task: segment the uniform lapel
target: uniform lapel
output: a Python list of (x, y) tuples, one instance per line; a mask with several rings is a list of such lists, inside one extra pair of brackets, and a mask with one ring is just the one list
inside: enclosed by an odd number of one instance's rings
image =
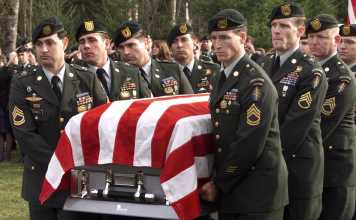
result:
[(122, 80), (120, 76), (120, 71), (118, 67), (114, 64), (112, 60), (110, 60), (111, 78), (111, 85), (110, 94), (108, 95), (110, 100), (112, 100), (116, 99), (117, 96), (118, 98), (118, 89), (120, 88), (121, 80)]
[(158, 94), (159, 92), (157, 91), (161, 91), (161, 86), (162, 88), (161, 81), (161, 75), (162, 77), (161, 71), (162, 71), (157, 62), (153, 59), (152, 58), (151, 65), (151, 84), (150, 86), (152, 94), (155, 96), (160, 95)]
[(36, 78), (33, 89), (37, 92), (40, 97), (45, 99), (49, 102), (57, 106), (59, 106), (59, 102), (54, 92), (53, 91), (48, 79), (44, 73), (42, 67), (38, 67), (41, 68), (37, 71), (36, 72)]
[[(236, 65), (233, 69), (228, 77), (220, 90), (212, 96), (216, 98), (211, 99), (212, 105), (216, 105), (219, 100), (223, 97), (225, 93), (231, 89), (237, 82), (241, 73), (242, 75), (247, 64), (246, 55), (245, 56), (241, 58), (241, 59)], [(219, 78), (215, 85), (216, 87), (219, 81), (220, 81), (221, 75), (219, 75)]]
[(301, 53), (299, 50), (296, 50), (282, 65), (277, 72), (278, 73), (270, 73), (271, 78), (274, 83), (279, 82), (281, 78), (283, 78), (286, 74), (294, 71), (297, 64), (297, 62), (302, 54)]
[(336, 71), (332, 70), (337, 66), (336, 64), (338, 60), (338, 59), (337, 55), (336, 55), (332, 57), (323, 64), (322, 67), (323, 68), (325, 73), (328, 78), (333, 78), (333, 73)]
[(65, 72), (63, 81), (63, 88), (62, 97), (61, 106), (66, 106), (68, 102), (69, 103), (72, 103), (75, 96), (80, 82), (76, 76), (71, 70), (70, 65), (66, 64), (65, 65)]
[(197, 90), (197, 85), (200, 78), (202, 67), (201, 63), (197, 60), (195, 60), (194, 63), (193, 68), (191, 72), (191, 77), (190, 82), (192, 86), (194, 91)]

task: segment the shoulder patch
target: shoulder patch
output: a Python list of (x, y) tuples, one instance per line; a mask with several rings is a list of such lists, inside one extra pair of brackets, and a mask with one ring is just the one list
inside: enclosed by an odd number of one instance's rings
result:
[(349, 76), (340, 76), (339, 78), (340, 82), (338, 86), (338, 93), (341, 94), (349, 83), (351, 82), (351, 77)]
[(319, 85), (321, 78), (322, 74), (321, 76), (322, 73), (320, 69), (313, 69), (312, 71), (314, 75), (313, 77), (312, 86), (315, 89)]
[(249, 85), (254, 86), (262, 86), (264, 83), (264, 79), (262, 78), (257, 78), (250, 80)]

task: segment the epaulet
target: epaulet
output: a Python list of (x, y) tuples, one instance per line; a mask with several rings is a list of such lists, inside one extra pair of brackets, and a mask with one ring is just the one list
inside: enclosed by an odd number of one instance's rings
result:
[(88, 71), (88, 67), (82, 66), (75, 63), (73, 63), (71, 64), (69, 65), (77, 70), (82, 71)]
[(168, 60), (155, 60), (159, 63), (170, 64), (176, 64), (176, 62)]
[(315, 58), (307, 54), (303, 53), (302, 58), (302, 60), (310, 64), (315, 64), (316, 62)]
[(215, 63), (211, 60), (207, 60), (199, 59), (199, 61), (207, 65), (216, 65), (216, 63)]
[[(348, 75), (349, 69), (345, 63), (341, 60), (338, 60), (337, 63), (338, 69), (343, 73), (347, 75)], [(350, 71), (351, 73), (351, 70)]]

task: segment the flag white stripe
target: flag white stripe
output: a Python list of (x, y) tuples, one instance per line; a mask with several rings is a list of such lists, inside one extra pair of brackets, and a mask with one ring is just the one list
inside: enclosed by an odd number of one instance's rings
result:
[(194, 165), (176, 175), (168, 180), (161, 184), (166, 196), (168, 201), (171, 203), (173, 203), (181, 199), (186, 196), (190, 193), (194, 191), (197, 187), (196, 169)]
[(102, 114), (99, 121), (98, 128), (100, 147), (98, 162), (98, 164), (112, 163), (116, 136), (117, 132), (117, 128), (119, 124), (120, 119), (122, 116), (130, 106), (134, 100), (128, 100), (124, 101), (113, 102)]
[(84, 161), (82, 147), (81, 138), (81, 134), (80, 130), (82, 118), (86, 112), (84, 112), (79, 114), (72, 117), (67, 124), (65, 128), (65, 131), (70, 143), (72, 150), (74, 165), (75, 166), (79, 166), (84, 165)]
[(356, 20), (353, 8), (352, 1), (353, 0), (348, 0), (348, 13), (350, 24), (356, 24)]
[(198, 97), (192, 96), (194, 97), (181, 98), (177, 99), (165, 100), (158, 100), (151, 103), (148, 107), (143, 113), (139, 119), (137, 123), (135, 139), (135, 148), (133, 166), (151, 166), (152, 163), (151, 158), (152, 158), (151, 151), (151, 144), (152, 140), (155, 130), (157, 124), (159, 120), (168, 108), (175, 105), (199, 102), (203, 102), (208, 100), (208, 96), (196, 96)]
[(197, 177), (200, 178), (208, 178), (211, 176), (211, 172), (213, 167), (214, 159), (214, 154), (208, 154), (204, 156), (198, 156), (194, 157), (194, 163), (197, 170)]
[(55, 172), (46, 172), (46, 176), (45, 177), (46, 179), (53, 189), (55, 189), (60, 185), (63, 174), (64, 176), (64, 171), (58, 159), (54, 153), (49, 164), (48, 169)]
[(204, 115), (191, 116), (189, 117), (183, 118), (177, 121), (171, 135), (167, 151), (167, 156), (168, 158), (169, 154), (178, 148), (192, 139), (192, 137), (199, 136), (199, 135), (208, 134), (212, 132), (212, 127), (210, 118), (211, 118), (210, 114), (206, 114)]

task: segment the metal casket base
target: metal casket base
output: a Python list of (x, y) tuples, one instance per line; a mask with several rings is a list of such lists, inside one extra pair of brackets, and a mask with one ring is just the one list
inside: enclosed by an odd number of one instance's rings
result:
[(85, 212), (106, 214), (117, 215), (131, 216), (140, 217), (144, 217), (162, 219), (178, 219), (177, 215), (171, 206), (161, 205), (157, 205), (137, 203), (132, 203), (112, 201), (104, 201), (92, 200), (76, 198), (68, 198), (63, 206), (64, 210), (73, 211)]

